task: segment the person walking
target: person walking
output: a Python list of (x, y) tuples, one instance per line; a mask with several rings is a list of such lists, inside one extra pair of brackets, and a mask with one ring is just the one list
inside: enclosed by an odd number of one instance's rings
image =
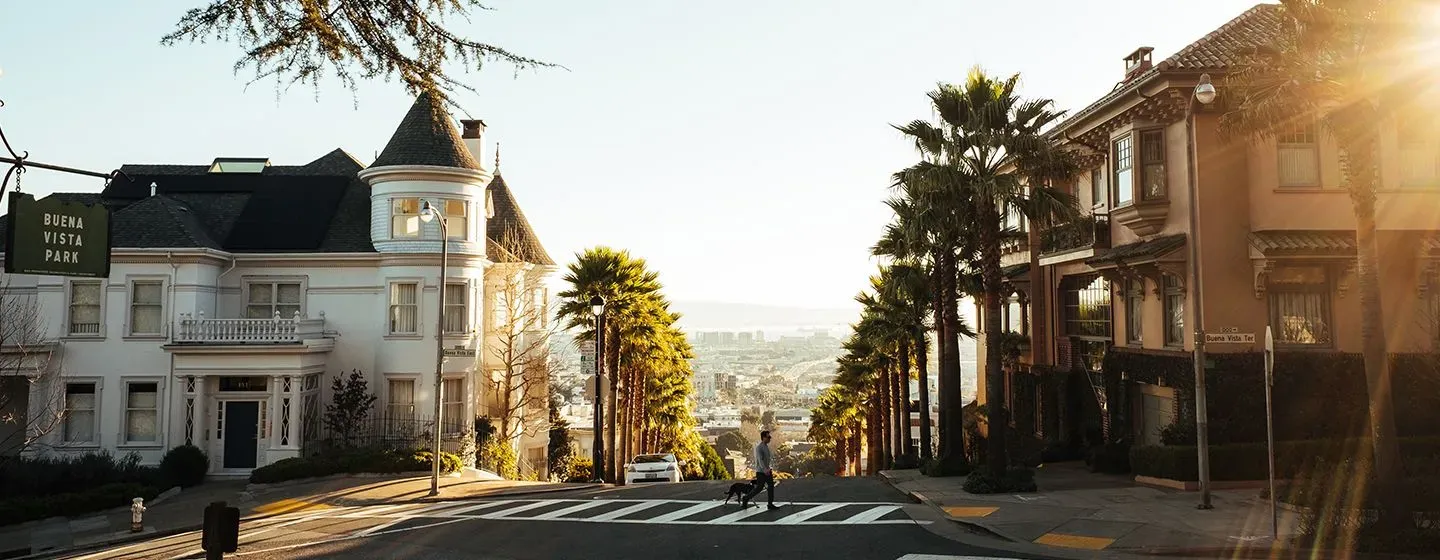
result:
[(774, 502), (774, 490), (775, 482), (772, 462), (773, 458), (769, 445), (771, 438), (769, 431), (761, 431), (760, 436), (760, 441), (755, 447), (753, 453), (754, 457), (756, 478), (752, 484), (751, 492), (742, 501), (742, 509), (748, 507), (750, 500), (758, 495), (763, 484), (767, 491), (768, 510), (777, 508)]

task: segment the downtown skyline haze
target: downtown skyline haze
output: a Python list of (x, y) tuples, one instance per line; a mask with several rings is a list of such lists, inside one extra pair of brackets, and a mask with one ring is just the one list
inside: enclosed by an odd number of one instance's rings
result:
[[(474, 39), (565, 67), (519, 72), (499, 63), (462, 76), (477, 92), (456, 92), (456, 117), (485, 119), (490, 148), (499, 141), (505, 176), (552, 256), (563, 266), (586, 246), (622, 247), (649, 261), (675, 300), (748, 303), (825, 309), (848, 308), (876, 264), (867, 251), (891, 214), (884, 204), (891, 173), (916, 160), (913, 150), (890, 125), (930, 117), (923, 93), (939, 81), (961, 82), (972, 63), (1000, 75), (1022, 72), (1022, 95), (1055, 99), (1059, 108), (1074, 111), (1106, 93), (1122, 78), (1122, 58), (1142, 45), (1155, 47), (1158, 60), (1252, 6), (1255, 1), (1031, 1), (1002, 3), (909, 0), (879, 8), (857, 1), (740, 2), (726, 5), (645, 1), (497, 0), (458, 27)], [(277, 96), (274, 83), (230, 70), (241, 51), (225, 41), (162, 48), (158, 41), (197, 0), (156, 0), (139, 3), (49, 2), (14, 7), (0, 25), (0, 121), (12, 147), (41, 162), (105, 172), (130, 163), (206, 164), (216, 157), (267, 157), (277, 164), (304, 164), (339, 146), (369, 165), (413, 99), (397, 83), (363, 82), (354, 95), (330, 79), (317, 91), (300, 84)], [(56, 191), (99, 191), (103, 181), (34, 169), (23, 178), (23, 191), (40, 196)], [(1019, 29), (1042, 39), (1093, 27), (1083, 41), (1015, 41)], [(1014, 21), (1014, 26), (977, 25), (961, 34), (962, 22)]]

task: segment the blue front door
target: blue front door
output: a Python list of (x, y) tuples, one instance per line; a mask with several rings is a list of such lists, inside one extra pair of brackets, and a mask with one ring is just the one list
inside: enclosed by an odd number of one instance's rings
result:
[(256, 467), (258, 437), (259, 401), (224, 401), (224, 469), (248, 469)]

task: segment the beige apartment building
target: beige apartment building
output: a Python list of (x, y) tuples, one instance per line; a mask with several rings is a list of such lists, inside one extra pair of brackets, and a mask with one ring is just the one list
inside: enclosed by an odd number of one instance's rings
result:
[[(1276, 392), (1277, 438), (1296, 439), (1358, 433), (1365, 416), (1365, 385), (1361, 363), (1360, 303), (1356, 289), (1354, 218), (1335, 141), (1300, 114), (1292, 129), (1274, 138), (1222, 139), (1217, 128), (1225, 105), (1224, 76), (1240, 49), (1267, 41), (1280, 26), (1281, 6), (1262, 3), (1164, 60), (1154, 61), (1149, 47), (1126, 56), (1116, 89), (1056, 126), (1050, 137), (1082, 154), (1085, 169), (1062, 187), (1077, 195), (1083, 219), (1042, 229), (1012, 217), (1012, 224), (1028, 232), (1028, 241), (1008, 246), (1003, 257), (1010, 293), (1001, 318), (1007, 333), (981, 333), (980, 371), (984, 371), (985, 345), (1007, 338), (1018, 353), (1007, 361), (1007, 404), (1020, 446), (1033, 454), (1045, 446), (1095, 445), (1101, 441), (1159, 445), (1164, 426), (1193, 419), (1191, 241), (1200, 232), (1206, 333), (1230, 335), (1231, 342), (1211, 342), (1207, 387), (1212, 443), (1264, 440), (1261, 357), (1266, 327), (1273, 329), (1278, 350)], [(1433, 426), (1440, 374), (1412, 358), (1435, 352), (1440, 323), (1436, 285), (1440, 245), (1440, 142), (1422, 118), (1379, 123), (1382, 151), (1377, 216), (1384, 317), (1390, 351), (1396, 356), (1397, 414), (1403, 434)], [(1210, 74), (1220, 91), (1214, 104), (1196, 104), (1194, 117), (1195, 183), (1189, 177), (1187, 113), (1201, 73)], [(1190, 221), (1191, 188), (1198, 192), (1198, 225)]]

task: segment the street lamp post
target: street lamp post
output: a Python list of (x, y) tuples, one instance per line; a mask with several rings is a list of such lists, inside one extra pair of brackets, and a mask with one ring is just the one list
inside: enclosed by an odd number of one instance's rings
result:
[(604, 478), (603, 469), (605, 453), (603, 434), (603, 427), (604, 401), (602, 392), (603, 388), (604, 366), (604, 310), (606, 302), (603, 297), (596, 295), (589, 300), (595, 319), (595, 346), (596, 350), (595, 373), (595, 397), (593, 409), (592, 482), (602, 482)]
[(1212, 509), (1208, 444), (1208, 420), (1205, 372), (1206, 343), (1205, 336), (1202, 291), (1200, 224), (1198, 216), (1198, 175), (1196, 161), (1198, 154), (1195, 142), (1195, 111), (1198, 105), (1208, 105), (1215, 100), (1217, 93), (1209, 75), (1204, 73), (1195, 87), (1187, 107), (1186, 121), (1187, 157), (1189, 186), (1190, 258), (1190, 278), (1194, 321), (1193, 374), (1195, 381), (1195, 403), (1198, 470), (1201, 502), (1197, 507), (1201, 509)]
[(420, 217), (423, 222), (438, 221), (440, 229), (441, 255), (438, 284), (438, 297), (437, 332), (433, 414), (435, 418), (433, 448), (432, 475), (430, 496), (439, 495), (439, 480), (441, 460), (442, 396), (443, 384), (445, 300), (445, 284), (448, 261), (448, 223), (442, 213), (427, 200), (422, 202)]

